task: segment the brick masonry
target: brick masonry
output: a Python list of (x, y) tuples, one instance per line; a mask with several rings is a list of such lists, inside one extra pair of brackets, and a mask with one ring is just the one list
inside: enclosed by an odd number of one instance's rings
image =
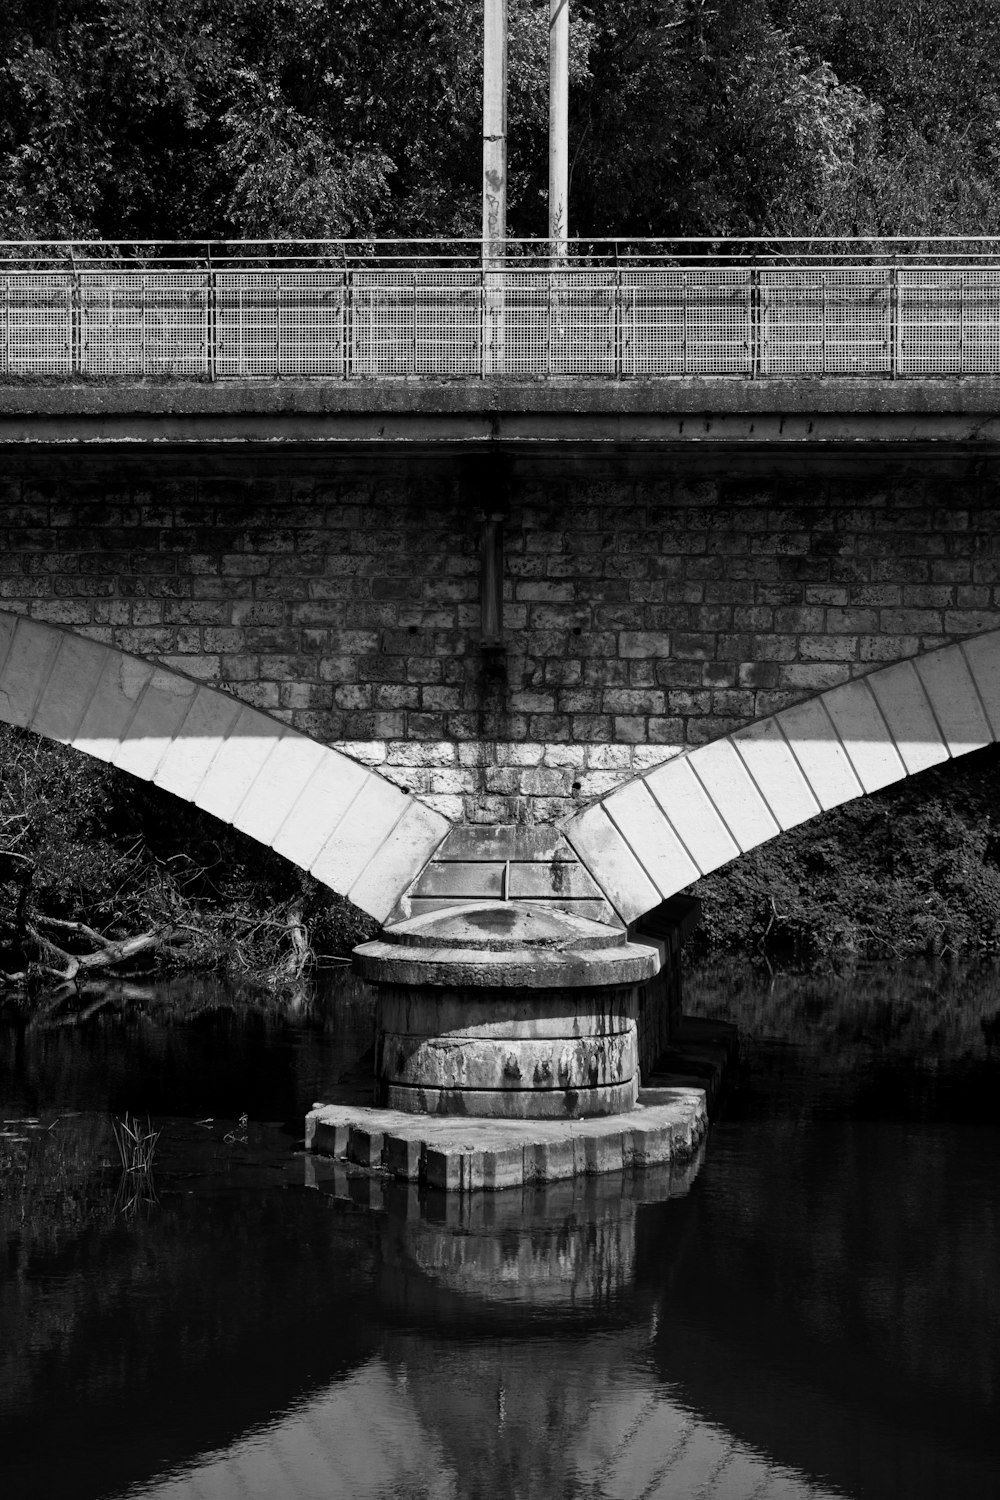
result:
[[(378, 769), (454, 820), (483, 824), (537, 822), (563, 816), (670, 757), (873, 669), (1000, 626), (1000, 484), (995, 460), (911, 448), (906, 453), (652, 454), (642, 457), (514, 456), (498, 501), (494, 460), (414, 454), (374, 460), (357, 456), (109, 454), (73, 458), (21, 453), (0, 467), (0, 608), (59, 625), (207, 682)], [(483, 510), (501, 504), (505, 513), (504, 652), (484, 652), (479, 643), (479, 539)]]

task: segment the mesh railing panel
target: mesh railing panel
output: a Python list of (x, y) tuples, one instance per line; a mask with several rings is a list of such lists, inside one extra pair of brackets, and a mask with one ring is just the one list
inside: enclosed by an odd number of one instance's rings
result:
[(145, 272), (80, 272), (79, 370), (95, 376), (200, 375), (208, 371), (209, 329), (208, 273), (169, 270)]
[(73, 372), (75, 331), (74, 310), (75, 282), (70, 272), (11, 272), (3, 275), (3, 367), (6, 373), (68, 375)]
[(343, 376), (345, 343), (345, 277), (343, 271), (290, 270), (286, 271), (226, 271), (216, 273), (214, 280), (214, 331), (215, 375), (222, 377), (270, 377), (284, 375)]
[(898, 372), (902, 375), (926, 374), (1000, 374), (1000, 268), (926, 268), (898, 271)]
[(503, 373), (511, 375), (614, 375), (616, 367), (616, 330), (615, 277), (612, 271), (574, 271), (570, 272), (516, 271), (487, 275), (485, 345), (487, 357), (484, 373)]
[(292, 376), (336, 378), (511, 377), (832, 376), (1000, 375), (1000, 264), (902, 264), (885, 260), (865, 265), (739, 264), (676, 266), (510, 264), (502, 269), (428, 266), (153, 267), (96, 264), (42, 269), (23, 265), (0, 272), (0, 360), (7, 375), (248, 378)]
[(749, 374), (752, 369), (752, 290), (750, 269), (628, 270), (621, 275), (620, 310), (621, 372), (626, 375)]
[(892, 370), (892, 273), (889, 268), (851, 268), (768, 270), (760, 272), (760, 374), (887, 374)]
[(480, 339), (483, 279), (479, 271), (360, 271), (352, 273), (350, 372), (360, 376), (453, 375), (478, 375), (481, 369)]

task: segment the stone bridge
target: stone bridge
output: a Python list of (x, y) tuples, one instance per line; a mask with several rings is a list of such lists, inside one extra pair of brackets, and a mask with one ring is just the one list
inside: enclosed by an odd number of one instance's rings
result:
[[(334, 376), (311, 372), (207, 379), (170, 369), (127, 369), (108, 380), (80, 367), (80, 333), (73, 361), (51, 374), (11, 363), (0, 394), (0, 716), (154, 781), (276, 849), (383, 922), (478, 895), (551, 901), (578, 914), (632, 922), (710, 870), (830, 807), (992, 741), (1000, 731), (1000, 363), (840, 369), (780, 373), (752, 368), (626, 377), (626, 371)], [(997, 344), (998, 311), (979, 323), (980, 350)]]

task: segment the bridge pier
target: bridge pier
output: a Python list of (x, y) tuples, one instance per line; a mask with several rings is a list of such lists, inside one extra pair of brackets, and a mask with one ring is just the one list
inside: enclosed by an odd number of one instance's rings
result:
[(379, 939), (355, 949), (355, 966), (377, 993), (376, 1105), (317, 1104), (306, 1118), (306, 1145), (310, 1148), (410, 1181), (453, 1192), (516, 1187), (690, 1160), (707, 1128), (707, 1091), (687, 1081), (658, 1078), (652, 1088), (640, 1084), (673, 1037), (680, 1014), (680, 943), (697, 916), (697, 902), (678, 897), (632, 930), (562, 911), (555, 903), (491, 900), (447, 906), (388, 925)]

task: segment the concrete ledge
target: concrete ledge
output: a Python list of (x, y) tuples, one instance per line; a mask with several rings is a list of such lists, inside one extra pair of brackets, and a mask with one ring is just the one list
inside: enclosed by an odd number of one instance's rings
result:
[(696, 1151), (708, 1125), (707, 1095), (703, 1087), (667, 1087), (640, 1092), (638, 1106), (630, 1113), (594, 1119), (551, 1122), (534, 1120), (475, 1120), (436, 1116), (416, 1116), (386, 1109), (318, 1103), (306, 1117), (306, 1149), (451, 1192), (488, 1191), (684, 1161)]
[(0, 385), (0, 444), (149, 444), (286, 444), (481, 446), (558, 443), (669, 445), (707, 444), (942, 443), (1000, 444), (1000, 380), (994, 377), (888, 379), (875, 377), (761, 378), (716, 376), (613, 380), (600, 377), (527, 380), (491, 379), (303, 380), (32, 383)]
[(187, 416), (379, 414), (404, 415), (534, 413), (626, 414), (783, 413), (897, 414), (960, 413), (1000, 416), (1000, 377), (983, 376), (891, 378), (878, 376), (832, 376), (821, 377), (668, 376), (613, 379), (599, 376), (527, 378), (445, 378), (429, 376), (377, 380), (317, 378), (236, 379), (219, 381), (114, 379), (87, 381), (40, 380), (0, 384), (0, 416)]

